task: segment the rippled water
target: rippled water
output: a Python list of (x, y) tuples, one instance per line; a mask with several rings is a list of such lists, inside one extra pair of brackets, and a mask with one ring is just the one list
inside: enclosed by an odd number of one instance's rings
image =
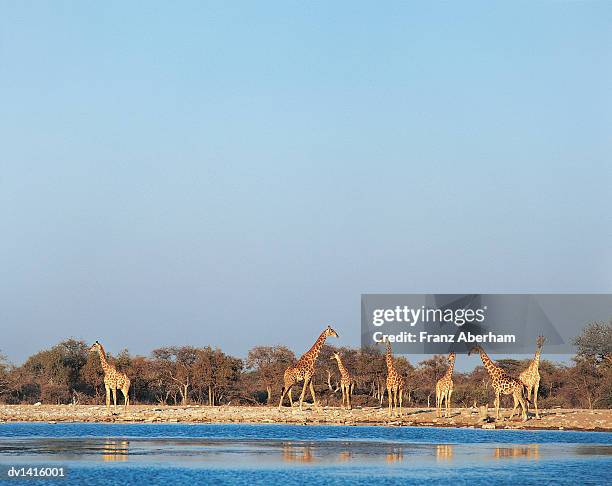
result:
[(417, 484), (430, 483), (486, 484), (512, 482), (516, 484), (544, 484), (554, 480), (558, 484), (609, 484), (612, 467), (612, 433), (416, 428), (258, 425), (118, 424), (52, 424), (8, 423), (0, 425), (0, 466), (37, 465), (64, 466), (71, 482), (95, 484), (214, 483), (249, 484), (279, 482), (286, 484), (369, 484), (374, 480), (379, 484), (403, 482)]

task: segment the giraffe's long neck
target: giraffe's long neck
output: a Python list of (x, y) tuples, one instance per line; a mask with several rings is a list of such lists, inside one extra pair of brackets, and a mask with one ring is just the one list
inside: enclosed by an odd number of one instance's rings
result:
[(343, 364), (340, 357), (338, 356), (337, 355), (336, 359), (338, 363), (339, 373), (340, 371), (341, 376), (348, 376), (348, 372), (344, 365)]
[(394, 370), (393, 354), (391, 345), (389, 341), (387, 341), (386, 348), (386, 363), (389, 370)]
[(451, 359), (450, 362), (449, 366), (445, 375), (445, 378), (449, 378), (452, 377), (454, 367), (455, 359)]
[(541, 347), (538, 347), (535, 353), (535, 355), (531, 365), (532, 369), (533, 369), (537, 370), (539, 367), (541, 352)]
[(485, 368), (489, 374), (489, 375), (493, 376), (498, 370), (498, 368), (495, 364), (482, 349), (479, 349), (481, 359)]
[(110, 364), (109, 364), (107, 360), (105, 351), (102, 345), (100, 344), (98, 348), (98, 352), (100, 359), (102, 368), (105, 374), (109, 372), (112, 368)]
[(325, 331), (324, 331), (306, 354), (308, 357), (312, 358), (312, 362), (314, 366), (314, 363), (317, 359), (322, 347), (324, 344), (327, 336), (326, 335)]

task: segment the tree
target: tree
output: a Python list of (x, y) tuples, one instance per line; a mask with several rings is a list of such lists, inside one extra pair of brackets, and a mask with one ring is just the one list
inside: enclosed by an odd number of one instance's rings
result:
[(581, 335), (574, 339), (573, 344), (578, 348), (576, 357), (580, 359), (586, 359), (593, 360), (597, 365), (605, 361), (612, 364), (612, 319), (609, 323), (595, 322), (590, 324), (585, 327)]
[(130, 402), (137, 403), (137, 399), (146, 402), (156, 401), (155, 400), (151, 393), (152, 385), (150, 377), (151, 360), (141, 356), (137, 356), (131, 357), (129, 367), (125, 369), (131, 381), (130, 391), (132, 395)]
[(446, 356), (440, 355), (434, 355), (433, 357), (420, 362), (418, 367), (414, 372), (413, 386), (420, 396), (426, 397), (428, 408), (430, 405), (432, 396), (435, 395), (435, 389), (437, 381), (445, 374), (448, 366), (448, 361)]
[(186, 405), (189, 400), (190, 389), (193, 383), (194, 369), (194, 364), (197, 358), (197, 348), (190, 346), (184, 346), (180, 347), (170, 347), (160, 348), (153, 351), (153, 357), (165, 363), (165, 370), (172, 382), (174, 382), (180, 396), (182, 405)]
[(208, 403), (211, 407), (217, 404), (230, 392), (237, 392), (236, 387), (239, 381), (240, 375), (243, 365), (241, 360), (227, 355), (219, 349), (214, 349), (208, 346), (197, 350), (194, 366), (194, 385), (197, 390), (200, 398), (206, 393), (208, 397)]
[(240, 390), (236, 389), (243, 368), (243, 364), (242, 360), (235, 358), (224, 353), (220, 350), (216, 350), (215, 354), (216, 360), (216, 371), (214, 375), (214, 382), (215, 394), (219, 403), (224, 399), (240, 394)]
[(0, 353), (0, 397), (5, 399), (10, 393), (11, 389), (11, 385), (10, 374), (11, 368), (7, 361), (6, 356)]
[[(172, 346), (155, 349), (150, 357), (132, 357), (127, 350), (121, 351), (111, 362), (131, 378), (133, 398), (137, 395), (140, 403), (207, 403), (212, 406), (224, 403), (258, 403), (269, 402), (282, 381), (284, 370), (295, 362), (295, 355), (285, 346), (258, 346), (250, 350), (245, 369), (241, 360), (213, 347)], [(22, 366), (10, 366), (0, 354), (0, 401), (13, 404), (42, 402), (49, 403), (98, 403), (104, 393), (103, 375), (98, 354), (89, 353), (85, 342), (69, 339), (29, 357)], [(543, 359), (540, 363), (540, 395), (543, 407), (612, 408), (612, 363), (610, 359), (610, 324), (592, 323), (576, 340), (578, 352), (572, 365), (556, 363)], [(326, 345), (321, 350), (316, 367), (315, 382), (317, 398), (323, 403), (339, 405), (338, 383), (340, 379), (336, 362), (329, 358), (337, 351), (356, 382), (354, 397), (356, 405), (369, 406), (380, 404), (386, 389), (387, 370), (383, 350), (379, 347), (365, 347), (360, 349), (338, 348)], [(430, 405), (437, 381), (447, 369), (446, 356), (433, 356), (413, 366), (402, 356), (394, 356), (395, 367), (406, 378), (409, 400), (415, 405)], [(489, 374), (479, 365), (467, 374), (455, 372), (453, 401), (465, 407), (490, 403), (492, 396)], [(515, 377), (529, 364), (526, 360), (502, 359), (497, 362)], [(302, 388), (298, 385), (298, 396)]]
[(131, 367), (132, 363), (132, 359), (127, 348), (125, 348), (119, 352), (117, 356), (114, 360), (114, 364), (117, 370), (124, 373), (128, 371)]
[(381, 350), (377, 347), (363, 347), (358, 354), (355, 364), (355, 369), (357, 384), (356, 390), (361, 389), (378, 401), (379, 405), (382, 402), (386, 386), (385, 381), (387, 372), (385, 358)]
[(604, 370), (603, 367), (597, 366), (595, 360), (577, 358), (576, 366), (572, 369), (569, 377), (571, 386), (573, 387), (580, 406), (592, 409), (602, 404), (601, 401), (609, 401), (610, 397), (604, 395), (604, 392), (610, 393), (610, 387), (603, 387), (606, 377), (609, 384), (611, 374), (609, 370)]
[(214, 377), (216, 365), (215, 353), (211, 347), (209, 346), (197, 350), (196, 363), (194, 363), (194, 385), (198, 392), (199, 396), (199, 401), (203, 401), (203, 398), (206, 393), (208, 399), (208, 405), (211, 406), (215, 404), (214, 383)]
[(90, 391), (93, 391), (96, 403), (99, 403), (100, 398), (104, 393), (104, 384), (103, 380), (104, 376), (99, 357), (97, 353), (89, 353), (86, 361), (84, 365), (81, 369), (81, 377), (84, 382), (91, 387)]
[(295, 354), (285, 346), (256, 346), (249, 351), (246, 363), (246, 368), (255, 370), (255, 378), (260, 385), (266, 389), (266, 403), (270, 405), (272, 398), (272, 388), (282, 382), (284, 371), (295, 362)]
[(73, 394), (84, 389), (85, 385), (82, 379), (81, 370), (88, 360), (88, 348), (84, 342), (72, 339), (68, 339), (54, 346), (50, 349), (41, 351), (30, 357), (23, 366), (23, 370), (30, 381), (37, 385), (40, 396), (40, 400), (59, 404), (69, 402), (72, 398)]
[(168, 401), (174, 390), (176, 390), (175, 384), (171, 379), (167, 369), (168, 363), (161, 359), (151, 359), (146, 361), (146, 364), (144, 368), (144, 380), (147, 384), (148, 395), (157, 403), (164, 405), (168, 403)]
[(607, 323), (595, 322), (586, 326), (580, 336), (576, 337), (573, 342), (577, 347), (577, 353), (574, 359), (576, 365), (569, 374), (569, 380), (577, 399), (581, 401), (584, 407), (585, 403), (591, 409), (600, 406), (610, 406), (612, 402), (612, 321)]

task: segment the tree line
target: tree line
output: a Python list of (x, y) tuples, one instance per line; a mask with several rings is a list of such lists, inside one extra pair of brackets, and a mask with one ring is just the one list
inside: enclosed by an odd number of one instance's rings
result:
[[(189, 404), (222, 405), (270, 405), (279, 398), (285, 369), (298, 359), (288, 347), (278, 346), (254, 346), (243, 361), (213, 347), (173, 346), (154, 349), (149, 356), (133, 356), (125, 349), (109, 359), (117, 368), (131, 378), (130, 401), (134, 404), (184, 405)], [(104, 404), (103, 374), (98, 354), (89, 352), (89, 344), (80, 340), (68, 339), (32, 355), (20, 366), (12, 366), (0, 355), (0, 401), (9, 404), (30, 404), (38, 402), (53, 404)], [(541, 377), (539, 399), (542, 408), (612, 408), (612, 322), (589, 324), (574, 341), (578, 351), (570, 365), (545, 359), (545, 347), (540, 365)], [(383, 349), (374, 348), (358, 349), (325, 345), (319, 354), (314, 381), (317, 394), (323, 405), (339, 406), (341, 400), (340, 377), (332, 352), (338, 352), (356, 381), (352, 402), (358, 406), (376, 406), (382, 403), (387, 372)], [(436, 355), (414, 364), (403, 356), (395, 356), (395, 367), (405, 376), (408, 387), (405, 398), (409, 406), (435, 406), (435, 382), (444, 375), (448, 365), (446, 356)], [(468, 407), (492, 402), (493, 392), (486, 370), (479, 364), (472, 371), (463, 373), (455, 371), (453, 401), (456, 406)], [(497, 363), (515, 377), (528, 366), (530, 360), (500, 359)]]

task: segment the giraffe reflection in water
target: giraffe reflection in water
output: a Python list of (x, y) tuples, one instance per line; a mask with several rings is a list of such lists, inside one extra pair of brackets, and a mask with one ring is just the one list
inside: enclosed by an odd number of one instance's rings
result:
[(525, 457), (534, 460), (539, 460), (539, 444), (532, 444), (519, 447), (496, 447), (494, 450), (494, 456), (496, 459), (507, 458), (512, 458)]
[(401, 448), (392, 448), (387, 453), (385, 457), (386, 462), (389, 463), (393, 463), (402, 462), (403, 460), (403, 449)]
[(345, 462), (350, 461), (353, 457), (353, 456), (352, 452), (348, 451), (342, 451), (341, 453), (340, 451), (338, 458), (339, 458), (339, 462)]
[(283, 446), (282, 453), (282, 457), (284, 461), (288, 462), (292, 462), (309, 463), (314, 462), (315, 459), (310, 446), (297, 446), (289, 444)]
[(448, 444), (440, 444), (436, 446), (436, 459), (439, 461), (445, 461), (452, 460), (453, 454), (453, 446)]
[(102, 457), (104, 462), (127, 461), (129, 452), (129, 441), (125, 440), (106, 440), (103, 445), (102, 452)]

